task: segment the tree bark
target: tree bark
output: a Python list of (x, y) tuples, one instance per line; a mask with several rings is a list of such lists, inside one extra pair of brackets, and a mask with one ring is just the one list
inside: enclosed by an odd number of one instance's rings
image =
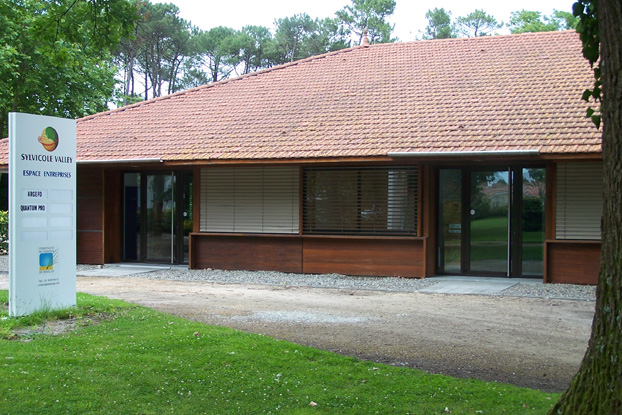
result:
[(596, 310), (589, 345), (578, 373), (574, 377), (570, 387), (562, 396), (550, 413), (567, 415), (608, 414), (622, 414), (622, 2), (618, 0), (598, 0), (596, 14), (599, 29), (601, 48), (602, 89), (603, 97), (601, 108), (603, 132), (604, 196), (602, 230), (601, 268), (597, 290)]

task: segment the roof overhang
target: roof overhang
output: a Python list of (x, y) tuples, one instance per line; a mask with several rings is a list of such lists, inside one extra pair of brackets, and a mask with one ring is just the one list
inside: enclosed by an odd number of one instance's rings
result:
[(387, 157), (398, 158), (406, 157), (417, 158), (440, 158), (473, 157), (505, 157), (528, 156), (537, 156), (540, 154), (539, 150), (528, 149), (526, 150), (508, 150), (486, 151), (443, 151), (421, 152), (388, 152)]
[(144, 159), (113, 159), (91, 160), (77, 160), (77, 164), (82, 165), (88, 165), (92, 164), (96, 165), (107, 164), (135, 164), (158, 163), (163, 163), (164, 160), (161, 158), (146, 158)]

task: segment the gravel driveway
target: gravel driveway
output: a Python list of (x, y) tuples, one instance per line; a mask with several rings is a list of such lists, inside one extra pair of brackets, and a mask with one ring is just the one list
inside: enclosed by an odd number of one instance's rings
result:
[[(567, 388), (583, 357), (589, 338), (594, 309), (594, 287), (564, 285), (518, 284), (495, 295), (458, 295), (426, 294), (417, 292), (438, 283), (432, 279), (365, 278), (334, 275), (315, 276), (264, 272), (191, 271), (184, 268), (174, 268), (123, 277), (77, 277), (78, 291), (121, 299), (194, 320), (261, 334), (346, 355), (394, 365), (418, 368), (434, 373), (508, 383), (547, 391), (561, 391)], [(0, 274), (0, 289), (8, 289), (8, 276)], [(6, 268), (6, 257), (0, 257), (0, 273)], [(78, 267), (87, 270), (95, 267)]]
[[(563, 391), (577, 370), (587, 345), (594, 311), (593, 287), (520, 284), (497, 296), (423, 294), (415, 291), (435, 283), (431, 280), (384, 279), (330, 276), (304, 276), (291, 274), (177, 270), (173, 269), (125, 277), (78, 277), (78, 291), (122, 299), (190, 319), (265, 335), (346, 355), (394, 365), (418, 368), (434, 373), (508, 383), (548, 391)], [(227, 275), (235, 284), (219, 283), (220, 275)], [(580, 298), (572, 300), (549, 297)], [(321, 283), (331, 288), (315, 286)]]

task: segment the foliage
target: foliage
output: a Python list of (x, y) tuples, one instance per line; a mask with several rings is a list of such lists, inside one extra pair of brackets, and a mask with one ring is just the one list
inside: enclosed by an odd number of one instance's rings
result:
[(497, 29), (499, 29), (503, 26), (503, 22), (498, 22), (493, 16), (486, 14), (482, 9), (477, 9), (466, 16), (457, 18), (457, 24), (462, 34), (468, 37), (472, 37), (485, 36), (491, 34)]
[(141, 18), (132, 35), (124, 38), (115, 52), (115, 62), (120, 65), (123, 76), (123, 88), (121, 95), (124, 99), (123, 104), (131, 103), (137, 95), (136, 84), (136, 76), (141, 75), (144, 99), (156, 97), (178, 90), (176, 84), (181, 70), (185, 61), (193, 55), (190, 24), (179, 16), (179, 10), (174, 4), (153, 4), (147, 1), (135, 2), (137, 11)]
[[(138, 84), (143, 88), (143, 100), (229, 78), (233, 74), (244, 74), (292, 61), (349, 47), (348, 34), (338, 18), (312, 19), (307, 13), (276, 19), (274, 37), (269, 28), (261, 26), (246, 26), (240, 31), (221, 26), (205, 31), (192, 27), (190, 23), (179, 17), (179, 9), (172, 4), (153, 4), (147, 0), (143, 1), (133, 0), (141, 18), (132, 35), (123, 38), (115, 53), (115, 63), (120, 66), (119, 74), (124, 86), (118, 92), (122, 104), (134, 103), (138, 97)], [(370, 22), (376, 21), (369, 17)]]
[(280, 64), (344, 48), (349, 46), (344, 32), (339, 29), (337, 20), (327, 18), (323, 20), (317, 19), (313, 20), (308, 14), (300, 14), (288, 18), (278, 19), (275, 21), (276, 31), (270, 50), (270, 56), (274, 64)]
[(8, 230), (9, 219), (8, 211), (0, 211), (0, 255), (7, 255), (9, 247)]
[(196, 46), (195, 45), (196, 52), (203, 67), (207, 68), (208, 79), (212, 82), (216, 82), (221, 79), (225, 79), (229, 77), (238, 61), (239, 47), (236, 47), (236, 40), (237, 34), (235, 30), (227, 27), (220, 26), (211, 29), (207, 32), (199, 31), (195, 38)]
[(541, 12), (522, 10), (512, 12), (508, 26), (512, 34), (531, 32), (536, 32), (555, 31), (573, 29), (576, 27), (577, 21), (570, 13), (556, 10), (549, 16), (543, 16)]
[(74, 118), (105, 110), (114, 90), (114, 77), (116, 69), (111, 62), (110, 52), (123, 35), (127, 35), (134, 25), (135, 11), (127, 0), (60, 0), (52, 2), (41, 0), (17, 0), (0, 3), (0, 110), (0, 135), (7, 136), (6, 121), (8, 112), (15, 111)]
[[(594, 87), (585, 91), (582, 96), (583, 100), (589, 102), (593, 99), (598, 105), (602, 100), (601, 79), (601, 62), (599, 61), (600, 51), (600, 36), (596, 14), (596, 3), (589, 0), (578, 0), (573, 6), (573, 14), (579, 20), (577, 24), (576, 28), (580, 35), (581, 40), (583, 44), (583, 55), (589, 62), (593, 69), (594, 77)], [(599, 129), (601, 121), (600, 109), (594, 109), (590, 106), (587, 110), (586, 116), (592, 120)]]
[(247, 74), (269, 66), (270, 64), (270, 57), (268, 53), (272, 39), (272, 34), (268, 28), (261, 26), (244, 26), (237, 36), (236, 41), (239, 52), (238, 64), (241, 68), (240, 74)]
[(523, 198), (522, 215), (522, 231), (529, 232), (542, 231), (544, 228), (544, 206), (543, 199), (539, 197), (530, 196), (526, 196)]
[(358, 45), (362, 43), (364, 33), (366, 30), (368, 39), (372, 43), (386, 43), (394, 41), (391, 37), (393, 26), (385, 20), (393, 14), (396, 6), (395, 0), (351, 0), (351, 5), (346, 5), (343, 9), (336, 12), (337, 17), (341, 21), (345, 32), (354, 38), (354, 43)]
[(573, 13), (568, 12), (564, 11), (554, 10), (553, 14), (551, 15), (551, 19), (559, 21), (560, 30), (576, 30), (579, 19), (573, 15)]
[[(558, 395), (500, 384), (428, 374), (415, 369), (389, 366), (342, 356), (259, 335), (210, 326), (116, 301), (79, 294), (78, 307), (106, 312), (108, 318), (60, 336), (32, 334), (28, 342), (0, 340), (2, 358), (0, 392), (0, 412), (15, 414), (50, 413), (128, 414), (183, 413), (230, 414), (285, 413), (294, 414), (329, 413), (350, 414), (373, 413), (382, 414), (411, 413), (424, 414), (455, 413), (542, 414)], [(6, 300), (6, 291), (0, 291), (0, 303)]]
[(425, 39), (439, 39), (454, 38), (459, 37), (454, 23), (451, 22), (451, 12), (444, 11), (444, 8), (436, 8), (433, 10), (428, 10), (425, 16), (429, 23), (425, 30), (423, 37)]

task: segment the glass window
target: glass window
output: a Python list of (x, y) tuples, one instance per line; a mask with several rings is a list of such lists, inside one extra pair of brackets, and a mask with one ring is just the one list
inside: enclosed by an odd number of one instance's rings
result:
[(124, 173), (124, 251), (123, 259), (132, 261), (139, 260), (140, 256), (140, 241), (141, 231), (140, 227), (141, 207), (140, 201), (141, 201), (140, 191), (141, 187), (140, 182), (140, 173)]
[(462, 171), (459, 169), (441, 169), (439, 175), (439, 207), (440, 211), (439, 218), (439, 273), (461, 273), (461, 258), (462, 218)]
[(415, 235), (417, 231), (417, 168), (409, 167), (392, 168), (380, 167), (378, 168), (328, 168), (308, 169), (304, 170), (303, 217), (303, 232), (309, 234), (392, 234)]
[(546, 170), (543, 168), (524, 168), (523, 171), (521, 226), (522, 234), (521, 236), (522, 244), (521, 254), (522, 258), (522, 274), (526, 276), (543, 276), (545, 228), (545, 180)]

